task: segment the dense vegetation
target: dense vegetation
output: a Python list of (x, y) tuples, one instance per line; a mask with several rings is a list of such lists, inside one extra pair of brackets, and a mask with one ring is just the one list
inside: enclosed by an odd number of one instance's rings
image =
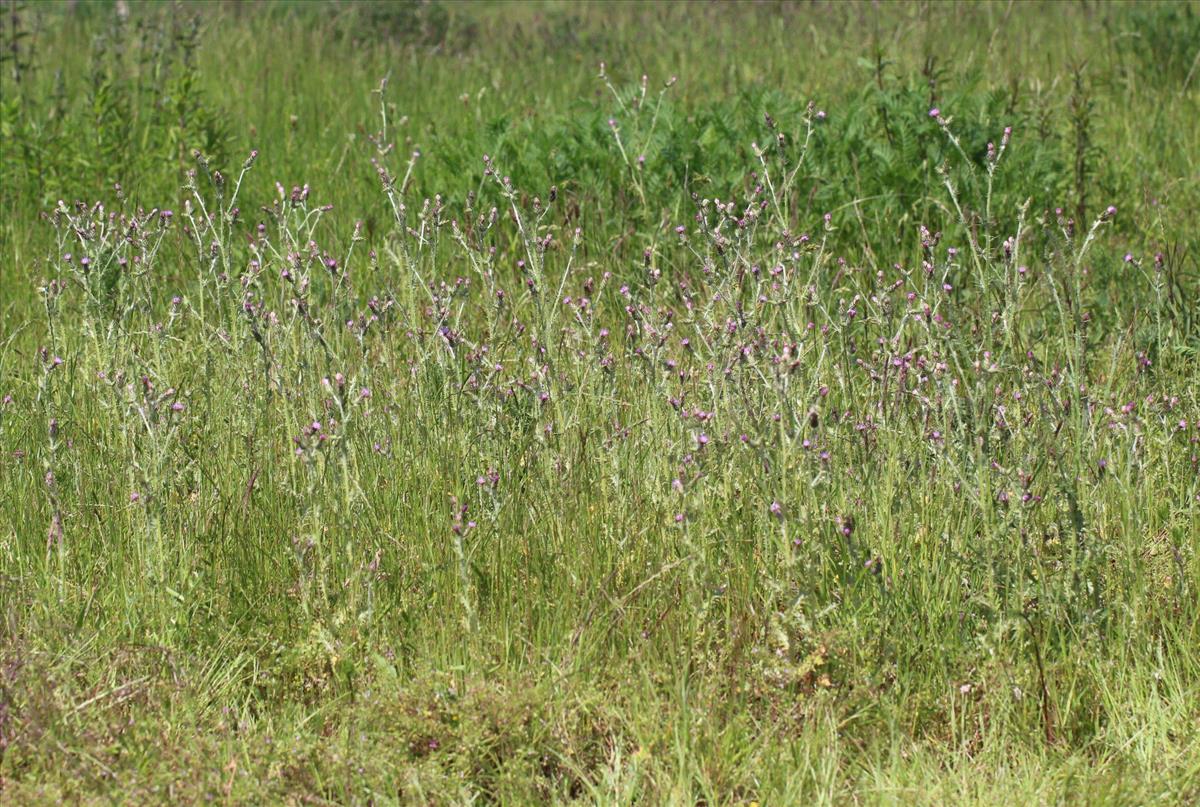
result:
[(1200, 11), (1194, 3), (894, 4), (8, 3), (3, 6), (0, 115), (0, 802), (792, 804), (796, 803), (1189, 803), (1200, 800), (1200, 95)]

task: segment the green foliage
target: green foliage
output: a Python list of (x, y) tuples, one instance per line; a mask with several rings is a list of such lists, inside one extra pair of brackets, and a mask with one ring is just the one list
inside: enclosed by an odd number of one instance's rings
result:
[(0, 49), (0, 537), (0, 802), (807, 804), (1190, 803), (1200, 799), (1200, 474), (1200, 239), (1192, 5), (276, 3), (7, 5)]
[(74, 98), (69, 101), (62, 66), (56, 72), (53, 92), (41, 96), (27, 80), (8, 83), (0, 119), (7, 147), (22, 157), (4, 162), (0, 180), (12, 198), (34, 201), (40, 208), (49, 208), (83, 182), (96, 187), (127, 186), (146, 196), (173, 197), (192, 151), (197, 149), (223, 163), (230, 137), (228, 113), (212, 104), (200, 86), (194, 56), (201, 37), (200, 18), (169, 10), (139, 18), (136, 23), (114, 15), (94, 35), (88, 52), (87, 79)]
[(1108, 21), (1106, 25), (1108, 35), (1122, 55), (1134, 63), (1137, 78), (1142, 81), (1164, 84), (1185, 93), (1190, 85), (1194, 91), (1200, 55), (1200, 13), (1194, 3), (1145, 3), (1131, 6), (1127, 13)]

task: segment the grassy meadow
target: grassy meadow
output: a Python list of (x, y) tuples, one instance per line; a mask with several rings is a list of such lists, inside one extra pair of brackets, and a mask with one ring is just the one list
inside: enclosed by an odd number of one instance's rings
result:
[(0, 804), (677, 804), (1182, 805), (1200, 800), (1200, 3), (897, 3), (3, 2), (0, 32)]

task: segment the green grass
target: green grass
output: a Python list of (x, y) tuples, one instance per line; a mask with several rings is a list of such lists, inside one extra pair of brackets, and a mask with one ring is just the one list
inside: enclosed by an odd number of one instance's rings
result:
[(146, 4), (5, 5), (0, 128), (0, 803), (997, 804), (1179, 804), (1200, 801), (1200, 243), (1199, 8), (1194, 4), (728, 5)]

